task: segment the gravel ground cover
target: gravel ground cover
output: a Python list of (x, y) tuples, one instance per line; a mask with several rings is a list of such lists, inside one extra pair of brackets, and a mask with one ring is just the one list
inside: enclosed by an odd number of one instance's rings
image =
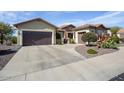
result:
[[(81, 46), (77, 46), (75, 49), (78, 53), (87, 58), (90, 58), (98, 56), (105, 54), (106, 54), (118, 51), (117, 49), (107, 49), (99, 48), (99, 50), (96, 46), (92, 46), (88, 47), (84, 45), (79, 45)], [(87, 51), (89, 49), (93, 49), (97, 51), (99, 53), (95, 54), (88, 54)]]
[(21, 47), (19, 46), (14, 45), (12, 46), (0, 45), (0, 70), (2, 70), (2, 69), (9, 61), (14, 55)]

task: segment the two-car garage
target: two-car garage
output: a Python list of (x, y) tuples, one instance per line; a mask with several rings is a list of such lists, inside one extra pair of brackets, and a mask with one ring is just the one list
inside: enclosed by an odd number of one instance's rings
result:
[(52, 44), (52, 32), (45, 32), (31, 31), (23, 31), (23, 46), (37, 45), (48, 45)]
[(15, 24), (14, 25), (18, 30), (18, 38), (17, 36), (18, 45), (26, 46), (39, 45), (47, 45), (56, 44), (56, 35), (57, 27), (52, 24), (47, 22), (40, 18), (38, 18), (30, 20)]

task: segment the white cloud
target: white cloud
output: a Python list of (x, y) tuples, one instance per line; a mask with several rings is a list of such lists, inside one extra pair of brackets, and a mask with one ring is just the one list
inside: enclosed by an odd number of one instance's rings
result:
[(67, 23), (70, 24), (68, 23), (76, 25), (87, 24), (100, 24), (98, 23), (103, 24), (109, 26), (119, 26), (119, 25), (124, 23), (124, 12), (122, 11), (118, 11), (120, 12), (107, 12), (101, 16), (98, 16), (92, 19), (87, 20), (77, 19), (73, 21), (73, 20), (70, 22), (65, 22)]
[(109, 11), (109, 13), (102, 15), (104, 16), (99, 16), (93, 19), (87, 21), (93, 22), (92, 21), (104, 20), (103, 19), (114, 17), (124, 12), (112, 12), (110, 13)]
[(121, 24), (123, 21), (124, 23), (124, 12), (107, 12), (109, 13), (105, 13), (104, 15), (96, 17), (92, 19), (86, 21), (86, 23), (100, 23), (104, 24), (108, 26), (116, 26), (117, 24), (117, 26)]
[(11, 11), (0, 11), (0, 21), (1, 21), (11, 24), (15, 23), (19, 21), (22, 21), (31, 17), (29, 16), (32, 16), (32, 12), (25, 12), (21, 11), (23, 12)]
[(7, 21), (11, 20), (15, 20), (17, 17), (17, 15), (13, 12), (5, 12), (1, 11), (0, 14), (0, 21), (4, 21), (9, 20)]
[(77, 26), (78, 26), (85, 23), (86, 21), (82, 19), (67, 19), (69, 20), (65, 20), (64, 23), (59, 24), (58, 26), (64, 25), (67, 24), (73, 24)]
[[(81, 19), (82, 18), (78, 19), (79, 18), (75, 19), (68, 19), (61, 21), (64, 22), (59, 24), (59, 25), (66, 24), (70, 24), (79, 25), (89, 23), (97, 23), (95, 24), (100, 23), (110, 26), (119, 25), (123, 23), (124, 23), (124, 12), (122, 11), (112, 12), (114, 11), (110, 12), (112, 11), (108, 12), (107, 12), (102, 15), (103, 16), (98, 16), (94, 18), (86, 20), (83, 20), (83, 18)], [(29, 11), (31, 12), (23, 11), (25, 12), (21, 11), (23, 12), (10, 11), (6, 12), (8, 11), (1, 11), (0, 14), (0, 21), (7, 22), (9, 22), (11, 24), (21, 21), (26, 20), (30, 18), (31, 18), (37, 17), (38, 16), (34, 14), (36, 13)], [(71, 13), (72, 14), (76, 12), (79, 12), (77, 11), (63, 11), (59, 12), (53, 11), (51, 12), (47, 11), (49, 12), (45, 12), (44, 11), (45, 15), (49, 16), (53, 16), (57, 17), (55, 16), (59, 17), (57, 16), (61, 17), (62, 14), (67, 14)]]

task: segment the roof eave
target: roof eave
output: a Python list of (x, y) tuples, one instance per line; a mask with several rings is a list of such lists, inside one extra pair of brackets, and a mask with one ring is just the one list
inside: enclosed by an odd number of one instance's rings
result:
[(36, 18), (34, 19), (33, 19), (21, 22), (14, 24), (12, 25), (16, 27), (17, 27), (22, 24), (33, 21), (38, 20), (42, 21), (56, 28), (57, 30), (58, 28), (58, 27), (44, 20), (40, 18)]

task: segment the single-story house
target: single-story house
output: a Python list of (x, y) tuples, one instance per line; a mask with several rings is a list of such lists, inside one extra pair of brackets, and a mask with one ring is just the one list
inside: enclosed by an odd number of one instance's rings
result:
[(122, 41), (124, 42), (124, 29), (120, 29), (117, 33), (117, 35), (121, 40)]
[(80, 44), (85, 43), (81, 40), (81, 36), (85, 33), (90, 32), (94, 32), (98, 35), (107, 34), (111, 35), (111, 33), (109, 29), (102, 24), (95, 24), (97, 25), (88, 24), (82, 25), (77, 27), (71, 24), (67, 25), (65, 25), (58, 27), (40, 18), (36, 18), (34, 19), (33, 19), (22, 22), (15, 24), (14, 25), (18, 31), (18, 35), (17, 39), (18, 45), (26, 46), (37, 45), (47, 45), (56, 44), (56, 34), (57, 32), (60, 33), (61, 38), (61, 42), (65, 42), (63, 41), (66, 40), (66, 43), (70, 43), (70, 39), (73, 39), (75, 43)]
[(99, 35), (103, 35), (107, 34), (111, 36), (111, 30), (110, 32), (109, 28), (106, 27), (102, 24), (95, 24), (97, 25), (88, 24), (82, 25), (77, 27), (71, 24), (69, 25), (60, 26), (58, 30), (61, 35), (61, 37), (68, 40), (69, 42), (69, 39), (74, 39), (75, 43), (80, 44), (84, 43), (81, 39), (82, 35), (85, 33), (89, 32), (93, 32), (97, 34), (99, 37)]
[(17, 39), (18, 45), (26, 46), (35, 45), (47, 45), (56, 44), (56, 35), (57, 27), (54, 25), (40, 18), (37, 18), (33, 19), (26, 21), (15, 24), (13, 25), (17, 28), (18, 32), (18, 36)]

